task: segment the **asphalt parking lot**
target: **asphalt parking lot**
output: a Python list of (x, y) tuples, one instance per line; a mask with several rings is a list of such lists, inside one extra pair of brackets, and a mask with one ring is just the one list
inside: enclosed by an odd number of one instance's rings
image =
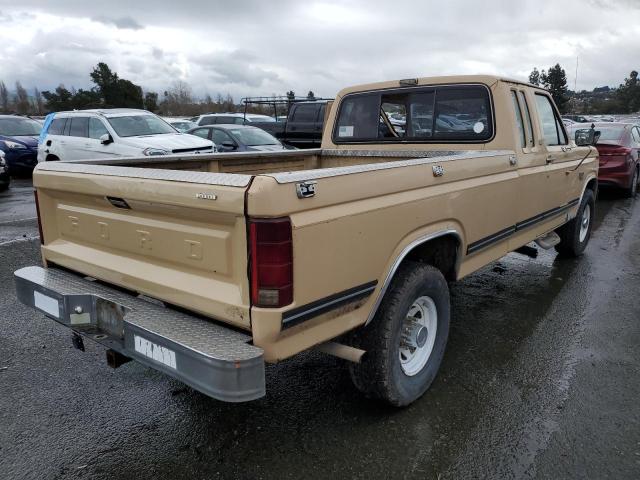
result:
[(411, 407), (399, 410), (366, 400), (356, 392), (341, 361), (312, 352), (267, 368), (267, 397), (247, 404), (227, 404), (213, 400), (134, 362), (112, 371), (105, 363), (103, 348), (86, 342), (87, 352), (72, 349), (69, 331), (16, 302), (11, 273), (18, 268), (39, 263), (37, 226), (29, 180), (18, 180), (0, 199), (0, 477), (10, 479), (90, 478), (94, 479), (145, 478), (369, 478), (630, 478), (640, 478), (640, 207), (640, 200), (627, 200), (606, 192), (598, 199), (595, 231), (584, 257), (577, 261), (556, 259), (555, 252), (541, 251), (536, 260), (513, 253), (452, 286), (453, 324), (443, 366), (431, 390)]

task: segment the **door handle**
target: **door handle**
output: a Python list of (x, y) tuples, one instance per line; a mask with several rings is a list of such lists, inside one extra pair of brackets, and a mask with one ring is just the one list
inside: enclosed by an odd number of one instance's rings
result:
[(513, 156), (509, 156), (509, 164), (512, 166), (516, 166), (517, 162), (516, 156), (512, 155)]
[(549, 164), (554, 162), (555, 160), (555, 156), (551, 155), (548, 155), (546, 159), (546, 163)]

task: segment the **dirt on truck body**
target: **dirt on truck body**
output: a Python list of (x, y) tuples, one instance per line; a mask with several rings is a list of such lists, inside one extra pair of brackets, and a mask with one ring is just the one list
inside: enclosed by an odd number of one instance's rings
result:
[(402, 80), (347, 88), (339, 93), (328, 114), (321, 149), (300, 151), (174, 156), (40, 163), (34, 175), (41, 230), (44, 267), (31, 267), (15, 272), (19, 299), (81, 335), (106, 345), (113, 359), (134, 359), (173, 376), (211, 396), (228, 401), (245, 401), (265, 395), (264, 362), (276, 362), (315, 346), (349, 360), (354, 383), (365, 394), (402, 406), (423, 395), (437, 373), (446, 345), (450, 317), (447, 281), (456, 280), (532, 241), (568, 256), (580, 256), (589, 239), (597, 187), (597, 164), (592, 131), (576, 131), (576, 140), (569, 138), (549, 92), (534, 86), (490, 76), (459, 76)]

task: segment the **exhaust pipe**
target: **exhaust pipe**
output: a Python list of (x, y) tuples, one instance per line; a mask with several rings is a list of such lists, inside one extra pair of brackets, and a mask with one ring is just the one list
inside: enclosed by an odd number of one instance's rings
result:
[(318, 345), (313, 349), (354, 363), (360, 363), (366, 351), (358, 348), (330, 341)]

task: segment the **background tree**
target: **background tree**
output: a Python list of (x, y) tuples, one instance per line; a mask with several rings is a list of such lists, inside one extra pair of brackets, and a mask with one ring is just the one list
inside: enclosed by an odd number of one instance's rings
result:
[(568, 100), (568, 92), (566, 74), (565, 70), (558, 64), (550, 68), (546, 74), (543, 70), (540, 76), (540, 79), (544, 87), (549, 90), (560, 112), (564, 113)]
[(292, 90), (291, 90), (286, 93), (286, 95), (288, 100), (291, 101), (295, 99), (295, 92)]
[(538, 86), (540, 85), (540, 73), (537, 69), (535, 66), (529, 76), (529, 83)]
[(71, 103), (72, 95), (70, 91), (66, 89), (64, 85), (60, 84), (55, 90), (54, 92), (48, 91), (43, 91), (42, 94), (45, 100), (46, 104), (46, 109), (53, 112), (67, 110), (71, 108)]
[(0, 108), (2, 112), (7, 113), (9, 112), (9, 93), (7, 88), (4, 82), (0, 80)]
[(16, 81), (15, 106), (16, 111), (18, 114), (25, 115), (30, 113), (30, 103), (28, 94), (26, 90), (22, 85), (20, 81)]
[(117, 73), (111, 71), (107, 64), (100, 61), (90, 74), (91, 79), (96, 85), (97, 92), (101, 95), (105, 107), (143, 108), (144, 104), (144, 99), (141, 87), (128, 80), (124, 79), (118, 77)]
[(144, 108), (149, 111), (154, 112), (158, 111), (158, 93), (149, 91), (144, 94)]
[(43, 115), (45, 111), (43, 98), (38, 88), (34, 86), (33, 101), (33, 112), (37, 115)]
[(312, 101), (316, 99), (315, 98), (314, 92), (310, 90), (307, 95), (307, 100), (308, 100)]
[(625, 78), (624, 83), (620, 85), (616, 93), (616, 99), (620, 102), (621, 108), (625, 113), (631, 113), (640, 110), (640, 79), (638, 79), (638, 72), (634, 70), (630, 72), (629, 78)]

